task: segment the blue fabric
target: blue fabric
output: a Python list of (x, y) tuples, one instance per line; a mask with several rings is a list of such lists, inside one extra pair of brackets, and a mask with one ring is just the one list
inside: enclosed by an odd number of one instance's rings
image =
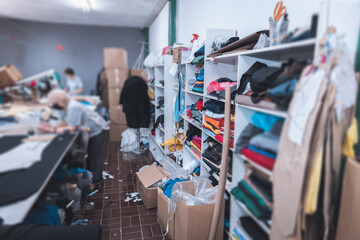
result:
[(179, 105), (179, 95), (177, 95), (174, 108), (174, 120), (177, 124), (180, 120)]
[(164, 192), (163, 190), (164, 195), (165, 195), (169, 198), (171, 198), (171, 195), (172, 189), (175, 183), (185, 181), (187, 180), (183, 179), (175, 178), (177, 179), (172, 179), (168, 180), (164, 186)]
[(199, 166), (195, 168), (194, 173), (198, 176), (200, 176), (200, 166)]
[(24, 223), (33, 224), (46, 224), (52, 226), (59, 226), (60, 224), (60, 217), (58, 213), (58, 207), (56, 206), (49, 205), (39, 208), (35, 208), (31, 210), (29, 214), (25, 217)]
[(204, 79), (204, 68), (200, 70), (199, 74), (196, 78), (196, 80), (201, 81), (205, 80)]
[(194, 54), (195, 57), (199, 56), (204, 55), (205, 47), (205, 45), (202, 46), (202, 47), (197, 50)]
[(249, 145), (249, 149), (250, 149), (255, 152), (268, 157), (276, 160), (277, 155), (272, 153), (265, 150), (263, 150), (252, 145)]
[(259, 112), (255, 112), (251, 117), (251, 123), (256, 127), (261, 129), (266, 132), (270, 131), (274, 124), (279, 120), (281, 120), (281, 118), (269, 115), (264, 113)]
[(281, 97), (285, 97), (293, 94), (294, 90), (295, 92), (296, 85), (298, 82), (299, 81), (295, 78), (294, 78), (271, 89), (267, 90), (267, 94), (268, 93), (274, 96)]
[(87, 176), (87, 171), (86, 169), (78, 168), (72, 168), (68, 169), (68, 170), (71, 175), (75, 175), (79, 173), (83, 173), (83, 178), (86, 178)]
[(203, 131), (209, 134), (210, 136), (215, 137), (216, 135), (216, 134), (208, 130), (203, 128)]
[(195, 87), (191, 90), (195, 92), (203, 93), (203, 89), (201, 88), (202, 89), (198, 88), (195, 88)]

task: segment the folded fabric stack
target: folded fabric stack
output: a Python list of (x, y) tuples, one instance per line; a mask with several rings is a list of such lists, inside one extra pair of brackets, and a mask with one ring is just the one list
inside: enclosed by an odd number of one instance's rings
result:
[(281, 131), (283, 124), (283, 120), (277, 117), (258, 112), (253, 114), (251, 118), (251, 122), (246, 126), (240, 135), (237, 141), (235, 149), (235, 153), (242, 153), (248, 160), (253, 162), (269, 170), (272, 170), (275, 163), (280, 137)]
[(243, 203), (250, 212), (257, 218), (265, 222), (271, 218), (272, 209), (268, 205), (269, 199), (270, 197), (272, 201), (271, 190), (272, 192), (271, 183), (270, 187), (264, 182), (266, 181), (257, 176), (256, 183), (252, 180), (243, 180), (239, 182), (237, 186), (231, 190), (232, 195), (238, 200)]
[(202, 121), (202, 115), (203, 99), (199, 99), (196, 103), (192, 104), (190, 108), (186, 112), (188, 120), (189, 119), (193, 119), (200, 123), (201, 125)]
[[(209, 146), (205, 149), (203, 155), (202, 153), (203, 161), (215, 172), (219, 172), (220, 168), (222, 151), (222, 144), (221, 144), (210, 137), (208, 137), (205, 141), (208, 145)], [(229, 163), (229, 167), (228, 172), (231, 173), (231, 169), (232, 155), (230, 154), (228, 159)]]
[[(243, 216), (245, 217), (240, 217), (239, 220), (238, 224), (241, 228), (240, 229), (236, 228), (235, 227), (234, 232), (239, 239), (242, 239), (247, 240), (246, 236), (250, 237), (251, 239), (255, 239), (268, 240), (269, 238), (268, 234), (263, 231), (259, 226), (252, 218), (248, 216)], [(245, 233), (246, 235), (244, 236), (243, 234)], [(243, 231), (244, 231), (244, 233), (240, 232)]]
[(190, 150), (196, 155), (198, 159), (201, 159), (201, 131), (193, 125), (189, 124), (188, 129), (186, 133), (187, 138), (185, 142), (185, 143)]
[(226, 87), (230, 87), (231, 89), (231, 99), (234, 99), (236, 95), (236, 88), (237, 82), (235, 81), (233, 81), (228, 78), (220, 78), (211, 82), (210, 83), (207, 88), (208, 95), (214, 96), (218, 98), (219, 99), (225, 99), (225, 89)]
[[(205, 112), (205, 121), (203, 124), (203, 131), (214, 138), (220, 142), (223, 142), (224, 124), (224, 103), (222, 102), (217, 101), (213, 100), (207, 100), (202, 108)], [(233, 134), (235, 117), (233, 116), (232, 115), (231, 122), (231, 127), (232, 133), (231, 131), (230, 147), (233, 147), (234, 143), (234, 138), (233, 140), (234, 132)]]
[(240, 81), (240, 85), (236, 92), (237, 94), (235, 101), (240, 104), (255, 106), (254, 105), (264, 108), (276, 110), (280, 110), (287, 109), (291, 100), (292, 96), (301, 73), (307, 62), (298, 62), (294, 60), (289, 60), (289, 62), (282, 65), (280, 68), (276, 67), (270, 67), (265, 64), (259, 62), (255, 62), (242, 76)]
[(164, 107), (164, 96), (158, 96), (157, 99), (157, 104), (156, 108), (159, 109)]
[(164, 115), (159, 115), (154, 124), (154, 129), (158, 127), (159, 127), (163, 128), (164, 126)]
[(188, 80), (189, 88), (188, 90), (196, 92), (203, 93), (204, 83), (204, 54), (205, 48), (203, 45), (198, 51), (194, 53), (195, 58), (193, 60), (191, 63), (191, 64), (196, 65), (196, 66), (198, 70), (195, 74), (195, 79)]

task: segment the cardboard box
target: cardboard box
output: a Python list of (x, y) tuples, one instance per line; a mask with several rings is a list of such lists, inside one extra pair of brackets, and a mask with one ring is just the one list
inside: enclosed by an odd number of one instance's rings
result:
[[(207, 240), (209, 234), (215, 203), (197, 205), (187, 206), (184, 201), (180, 199), (177, 204), (176, 208), (175, 217), (175, 240), (181, 240), (185, 239), (190, 240)], [(224, 211), (221, 212), (216, 235), (215, 239), (223, 239), (224, 217)], [(194, 186), (193, 182), (189, 181), (190, 182), (183, 182), (183, 189), (187, 192), (193, 195), (194, 193)]]
[(128, 69), (128, 55), (126, 50), (122, 48), (104, 48), (104, 67), (107, 68), (119, 68)]
[(189, 57), (190, 57), (191, 53), (191, 48), (178, 47), (174, 49), (173, 50), (173, 62), (176, 63), (183, 63), (187, 62)]
[(117, 105), (119, 106), (111, 106), (110, 109), (110, 120), (111, 124), (127, 124), (126, 120), (126, 116), (124, 112), (123, 111), (123, 106), (121, 105)]
[(14, 65), (5, 65), (0, 68), (0, 88), (3, 88), (14, 85), (16, 82), (22, 79), (23, 79), (23, 77), (22, 75)]
[(360, 229), (358, 225), (360, 221), (360, 213), (358, 205), (360, 201), (360, 190), (359, 186), (360, 176), (360, 162), (356, 159), (348, 158), (346, 165), (342, 187), (341, 201), (337, 228), (336, 235), (336, 240), (355, 239), (360, 239)]
[(116, 106), (118, 106), (119, 105), (120, 97), (122, 89), (122, 88), (118, 87), (120, 88), (109, 88), (108, 91), (108, 101), (109, 107)]
[(136, 173), (137, 177), (137, 191), (139, 194), (144, 204), (146, 209), (156, 208), (157, 206), (157, 196), (158, 192), (157, 191), (158, 187), (149, 187), (152, 185), (167, 176), (163, 169), (159, 168), (154, 165), (150, 165), (150, 166)]
[(147, 82), (148, 76), (147, 70), (145, 69), (129, 69), (129, 76), (138, 76), (142, 78)]
[(109, 141), (112, 142), (119, 142), (121, 141), (121, 137), (122, 133), (123, 132), (127, 129), (127, 125), (125, 124), (119, 124), (121, 125), (114, 124), (110, 124), (109, 137)]
[(173, 215), (170, 221), (168, 223), (168, 220), (172, 214), (171, 213), (169, 207), (168, 207), (170, 200), (167, 196), (163, 194), (163, 190), (159, 188), (158, 187), (157, 206), (157, 218), (161, 228), (166, 232), (167, 230), (167, 225), (168, 227), (168, 233), (171, 239), (174, 239), (175, 223), (175, 218)]
[(122, 87), (129, 76), (129, 73), (128, 69), (112, 68), (108, 68), (104, 70), (107, 78), (108, 86), (108, 88)]

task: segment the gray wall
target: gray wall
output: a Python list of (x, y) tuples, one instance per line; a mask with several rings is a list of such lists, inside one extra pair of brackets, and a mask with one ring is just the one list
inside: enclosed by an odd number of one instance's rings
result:
[[(77, 25), (53, 24), (27, 21), (0, 18), (0, 66), (7, 64), (15, 64), (25, 78), (26, 77), (53, 68), (60, 73), (62, 83), (66, 82), (64, 72), (65, 67), (72, 67), (77, 75), (81, 77), (84, 83), (86, 94), (95, 88), (97, 74), (103, 65), (103, 48), (108, 47), (120, 47), (125, 48), (128, 52), (128, 56), (129, 68), (131, 68), (139, 55), (141, 44), (136, 42), (144, 39), (141, 33), (140, 29), (132, 28), (84, 26)], [(61, 44), (64, 47), (62, 52), (57, 51), (57, 44)]]

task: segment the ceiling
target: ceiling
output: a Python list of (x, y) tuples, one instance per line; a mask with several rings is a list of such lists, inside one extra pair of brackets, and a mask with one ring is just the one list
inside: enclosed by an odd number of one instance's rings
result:
[[(107, 26), (136, 27), (140, 28), (149, 26), (159, 13), (168, 0), (60, 0), (0, 0), (0, 17), (5, 17), (26, 20), (55, 23), (76, 24), (84, 25)], [(84, 12), (82, 6), (88, 1), (90, 2), (91, 8), (90, 12)]]

